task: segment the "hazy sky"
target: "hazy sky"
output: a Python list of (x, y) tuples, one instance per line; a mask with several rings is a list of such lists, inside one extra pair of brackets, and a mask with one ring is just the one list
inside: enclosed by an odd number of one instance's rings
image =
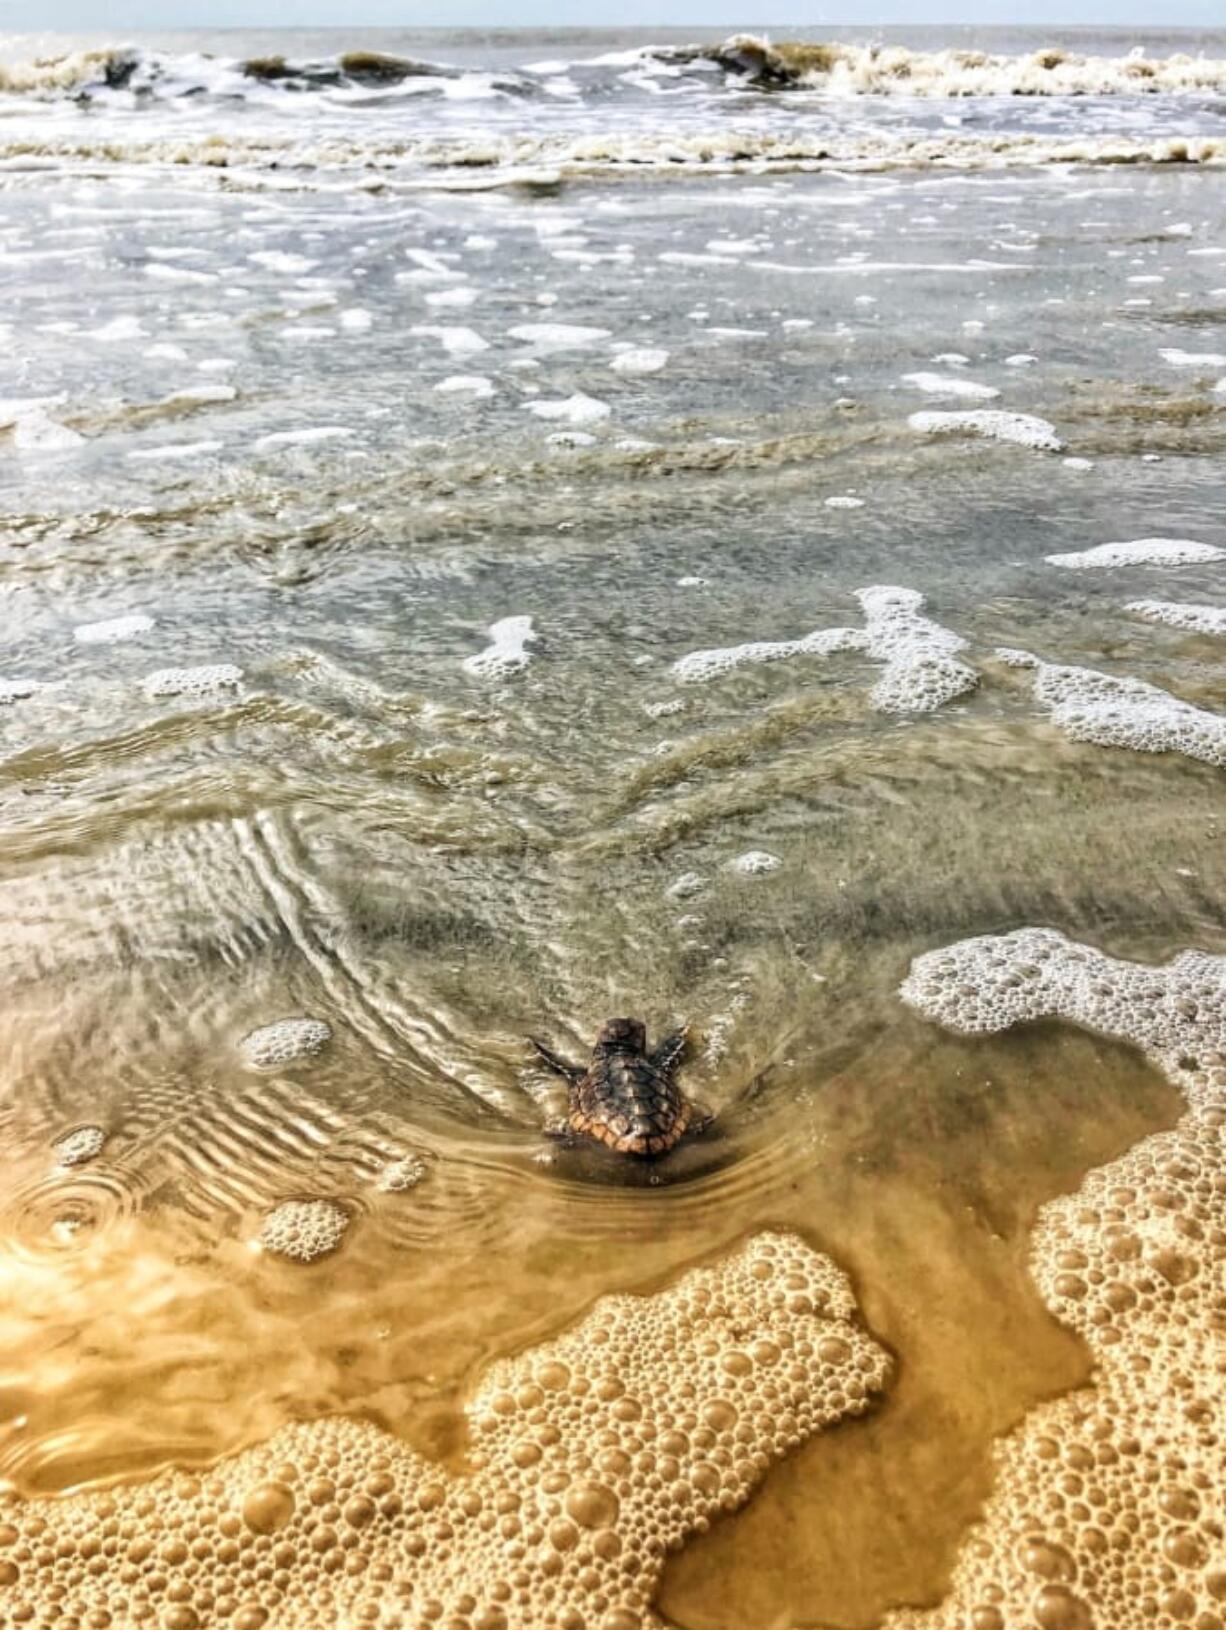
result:
[(647, 30), (665, 25), (701, 29), (772, 27), (777, 38), (786, 32), (786, 23), (819, 26), (824, 23), (880, 24), (955, 22), (1050, 25), (1226, 26), (1226, 0), (1027, 0), (1024, 6), (1017, 0), (835, 0), (816, 4), (811, 0), (774, 0), (769, 6), (737, 5), (734, 0), (684, 0), (666, 5), (645, 0), (622, 0), (614, 7), (591, 0), (44, 0), (0, 0), (0, 31), (31, 33), (50, 29), (116, 31), (141, 28), (261, 26), (529, 26), (552, 25), (597, 26), (610, 23)]

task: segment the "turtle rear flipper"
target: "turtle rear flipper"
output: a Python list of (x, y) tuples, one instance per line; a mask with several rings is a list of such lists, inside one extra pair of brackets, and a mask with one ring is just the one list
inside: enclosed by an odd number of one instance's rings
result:
[(528, 1040), (546, 1067), (573, 1084), (579, 1083), (585, 1073), (584, 1068), (572, 1064), (563, 1059), (535, 1037), (529, 1037)]
[(689, 1117), (686, 1128), (687, 1134), (696, 1135), (704, 1133), (709, 1129), (716, 1119), (716, 1112), (703, 1104), (690, 1101), (689, 1106)]

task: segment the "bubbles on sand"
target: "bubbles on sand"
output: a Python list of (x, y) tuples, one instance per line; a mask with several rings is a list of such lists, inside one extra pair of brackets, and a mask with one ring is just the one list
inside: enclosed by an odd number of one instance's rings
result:
[(1074, 740), (1153, 753), (1177, 752), (1215, 766), (1226, 766), (1226, 718), (1188, 704), (1160, 688), (1131, 677), (1120, 678), (1083, 668), (1045, 663), (1023, 651), (1001, 650), (996, 654), (1011, 667), (1035, 669), (1035, 698), (1049, 710), (1052, 722)]
[(607, 1297), (571, 1332), (489, 1368), (468, 1405), (471, 1475), (453, 1475), (371, 1424), (339, 1418), (302, 1423), (196, 1477), (170, 1471), (143, 1486), (67, 1496), (55, 1503), (55, 1545), (48, 1545), (44, 1503), (3, 1496), (4, 1575), (22, 1605), (19, 1621), (43, 1630), (60, 1621), (67, 1592), (83, 1624), (157, 1623), (171, 1630), (254, 1630), (275, 1624), (436, 1624), (498, 1630), (535, 1625), (645, 1630), (665, 1554), (743, 1503), (772, 1462), (833, 1423), (861, 1413), (886, 1380), (889, 1360), (858, 1324), (848, 1282), (832, 1263), (792, 1236), (766, 1232), (715, 1265), (698, 1268), (658, 1295)]
[(525, 668), (531, 659), (526, 646), (537, 639), (531, 617), (520, 615), (499, 620), (488, 628), (491, 644), (482, 651), (466, 659), (463, 664), (466, 671), (481, 678), (501, 678)]
[(1192, 632), (1214, 635), (1226, 635), (1226, 609), (1195, 604), (1149, 600), (1138, 600), (1127, 604), (1124, 609), (1145, 620)]
[(131, 614), (111, 619), (76, 626), (73, 631), (74, 639), (81, 644), (107, 644), (125, 641), (150, 630), (155, 626), (153, 617), (143, 614)]
[(85, 1164), (98, 1156), (106, 1144), (106, 1134), (101, 1127), (86, 1125), (78, 1128), (56, 1139), (52, 1146), (58, 1166), (73, 1167)]
[(666, 349), (643, 347), (631, 347), (614, 355), (609, 364), (610, 368), (621, 374), (637, 376), (660, 372), (667, 364), (670, 354)]
[(1050, 422), (1037, 416), (996, 410), (969, 410), (948, 412), (928, 411), (911, 414), (907, 422), (913, 429), (930, 435), (970, 434), (993, 440), (1011, 443), (1036, 450), (1060, 452), (1065, 445)]
[(258, 1244), (264, 1250), (304, 1264), (334, 1252), (339, 1246), (350, 1222), (350, 1214), (338, 1203), (323, 1199), (300, 1199), (282, 1202), (266, 1215), (258, 1236)]
[(274, 1069), (318, 1055), (331, 1039), (332, 1030), (326, 1022), (312, 1017), (294, 1017), (273, 1022), (248, 1034), (239, 1046), (247, 1065), (257, 1069)]
[(381, 1191), (392, 1193), (406, 1191), (418, 1185), (426, 1177), (427, 1167), (421, 1157), (414, 1154), (408, 1154), (388, 1162), (380, 1172), (377, 1181), (377, 1186)]
[(1165, 362), (1174, 367), (1204, 370), (1215, 370), (1226, 365), (1226, 353), (1196, 353), (1178, 348), (1164, 348), (1159, 350), (1158, 354)]
[(175, 696), (210, 697), (238, 687), (243, 679), (243, 670), (232, 664), (209, 664), (192, 667), (161, 669), (150, 674), (143, 680), (143, 687), (150, 697), (171, 697)]
[(601, 421), (610, 415), (610, 406), (581, 392), (577, 392), (566, 399), (540, 399), (521, 404), (525, 410), (540, 418), (552, 421), (562, 421), (576, 427)]
[(991, 400), (1001, 396), (998, 389), (956, 376), (948, 376), (922, 371), (902, 375), (903, 382), (929, 395), (961, 397), (970, 400)]
[(863, 650), (886, 668), (871, 694), (872, 707), (884, 712), (928, 712), (977, 685), (977, 672), (954, 657), (967, 641), (920, 614), (925, 600), (916, 590), (892, 586), (875, 586), (856, 592), (865, 617), (865, 629), (839, 628), (820, 630), (795, 641), (761, 642), (689, 653), (673, 662), (672, 675), (682, 683), (704, 683), (743, 666), (765, 664), (805, 655), (824, 656), (838, 651)]
[(1084, 551), (1049, 555), (1045, 557), (1048, 563), (1070, 569), (1079, 570), (1138, 565), (1155, 565), (1170, 566), (1200, 564), (1226, 557), (1226, 552), (1216, 546), (1194, 540), (1159, 538), (1144, 538), (1138, 540), (1104, 543)]
[(1226, 1578), (1222, 1565), (1221, 1362), (1214, 1313), (1226, 1251), (1221, 1226), (1221, 1173), (1226, 1150), (1226, 959), (1189, 951), (1158, 967), (1122, 962), (1047, 928), (973, 939), (916, 959), (901, 994), (925, 1015), (954, 1029), (980, 1033), (1055, 1016), (1137, 1044), (1184, 1089), (1191, 1107), (1176, 1130), (1151, 1137), (1042, 1210), (1033, 1240), (1031, 1269), (1049, 1309), (1087, 1342), (1095, 1362), (1094, 1385), (1038, 1409), (998, 1448), (997, 1488), (983, 1517), (964, 1544), (948, 1598), (932, 1613), (902, 1612), (887, 1619), (890, 1630), (946, 1630), (1031, 1625), (1050, 1630), (1146, 1630), (1157, 1625), (1218, 1626)]
[(759, 850), (748, 850), (736, 857), (730, 864), (730, 869), (746, 876), (756, 876), (765, 875), (779, 870), (782, 865), (781, 858), (767, 851)]
[(920, 614), (925, 600), (916, 590), (877, 585), (856, 593), (865, 614), (868, 653), (885, 664), (885, 671), (871, 693), (872, 705), (880, 712), (930, 712), (978, 685), (978, 674), (953, 654), (966, 646), (966, 640)]
[(16, 701), (28, 699), (44, 687), (36, 681), (8, 680), (0, 679), (0, 707), (10, 705)]
[(767, 664), (802, 655), (822, 656), (838, 651), (863, 648), (866, 639), (861, 631), (849, 627), (815, 631), (797, 640), (772, 642), (753, 642), (733, 647), (702, 650), (686, 654), (672, 664), (672, 673), (678, 681), (689, 684), (704, 683), (743, 666)]

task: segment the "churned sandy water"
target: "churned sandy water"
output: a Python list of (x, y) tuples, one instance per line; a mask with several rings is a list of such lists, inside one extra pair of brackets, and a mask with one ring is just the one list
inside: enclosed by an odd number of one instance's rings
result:
[[(1226, 35), (991, 32), (729, 41), (558, 35), (246, 35), (0, 42), (0, 1465), (0, 1624), (271, 1630), (446, 1625), (455, 1630), (874, 1630), (1223, 1630), (1221, 1291), (1226, 1002), (1221, 862), (1226, 538)], [(534, 1063), (529, 1034), (578, 1059), (607, 1017), (692, 1028), (682, 1084), (716, 1119), (654, 1165), (550, 1139), (565, 1090)]]

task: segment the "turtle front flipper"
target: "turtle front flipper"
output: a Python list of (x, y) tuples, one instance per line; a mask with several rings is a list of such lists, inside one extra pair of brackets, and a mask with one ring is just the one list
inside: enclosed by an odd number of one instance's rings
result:
[(689, 1026), (685, 1025), (680, 1029), (664, 1037), (649, 1055), (650, 1063), (663, 1074), (669, 1074), (676, 1068), (686, 1047), (689, 1033)]
[(528, 1040), (546, 1067), (572, 1084), (579, 1082), (585, 1073), (583, 1068), (567, 1062), (537, 1039), (529, 1036)]

